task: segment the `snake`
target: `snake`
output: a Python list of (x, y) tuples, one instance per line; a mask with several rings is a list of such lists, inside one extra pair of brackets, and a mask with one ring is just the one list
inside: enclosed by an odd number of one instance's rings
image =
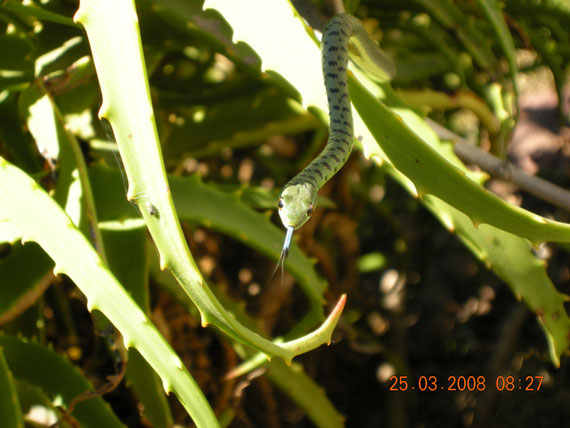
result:
[(331, 18), (324, 29), (321, 44), (322, 68), (329, 109), (329, 134), (327, 142), (321, 153), (308, 165), (288, 182), (282, 189), (278, 203), (279, 215), (286, 230), (286, 234), (278, 265), (282, 266), (288, 254), (294, 230), (298, 229), (308, 221), (317, 205), (317, 195), (322, 186), (337, 173), (346, 162), (354, 146), (354, 128), (349, 94), (347, 73), (349, 57), (365, 72), (379, 82), (389, 81), (395, 74), (395, 67), (392, 61), (368, 35), (363, 25), (359, 19), (351, 15), (343, 13)]

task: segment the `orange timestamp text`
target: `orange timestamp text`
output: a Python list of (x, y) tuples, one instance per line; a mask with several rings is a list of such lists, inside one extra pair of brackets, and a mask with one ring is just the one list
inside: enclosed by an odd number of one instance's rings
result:
[[(388, 382), (390, 391), (400, 391), (417, 390), (422, 392), (427, 391), (483, 391), (489, 386), (485, 376), (449, 376), (443, 381), (436, 376), (419, 376), (415, 381), (406, 376), (400, 376), (391, 376)], [(508, 375), (510, 376), (497, 376), (490, 385), (500, 391), (505, 391), (509, 392), (517, 390), (524, 391), (539, 391), (542, 385), (543, 376), (528, 376), (520, 378)]]

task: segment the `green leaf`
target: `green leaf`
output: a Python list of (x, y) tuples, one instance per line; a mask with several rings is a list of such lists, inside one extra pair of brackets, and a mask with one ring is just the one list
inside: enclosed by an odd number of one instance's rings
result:
[[(15, 378), (22, 379), (39, 387), (53, 398), (59, 397), (65, 406), (69, 405), (72, 399), (87, 391), (93, 390), (92, 384), (67, 360), (53, 351), (33, 342), (28, 342), (22, 339), (0, 334), (0, 345), (3, 349), (6, 360)], [(78, 403), (71, 415), (80, 422), (82, 427), (106, 427), (111, 428), (124, 426), (110, 408), (101, 398), (97, 397)], [(2, 426), (11, 427), (17, 425), (3, 424)]]
[[(56, 423), (62, 412), (53, 406), (53, 401), (45, 390), (38, 386), (22, 379), (15, 379), (15, 383), (17, 390), (22, 412), (25, 416), (26, 422), (30, 423), (32, 418), (36, 423), (39, 419), (46, 424), (51, 424)], [(33, 411), (37, 410), (41, 408), (41, 416), (39, 417), (33, 418)]]
[[(268, 361), (262, 353), (256, 353), (252, 350), (234, 343), (234, 348), (237, 354), (245, 361), (227, 374), (227, 378), (234, 378), (245, 374), (252, 370), (263, 366), (270, 381), (274, 384), (307, 414), (307, 416), (317, 427), (324, 428), (340, 427), (344, 426), (344, 417), (335, 408), (322, 388), (305, 373), (302, 364), (296, 363), (288, 365), (277, 359)], [(261, 332), (259, 324), (244, 311), (241, 305), (223, 294), (220, 289), (216, 294), (226, 308), (232, 312), (241, 323), (256, 331)], [(189, 313), (193, 313), (186, 297), (167, 275), (155, 269), (154, 279), (183, 306), (187, 307)]]
[(3, 52), (0, 56), (0, 91), (7, 89), (19, 88), (27, 86), (27, 84), (34, 76), (33, 62), (31, 59), (33, 55), (34, 49), (26, 39), (22, 36), (14, 34), (0, 34), (0, 52)]
[(268, 378), (275, 384), (297, 404), (302, 409), (307, 413), (307, 415), (317, 427), (326, 428), (345, 427), (344, 418), (334, 407), (327, 397), (323, 389), (312, 381), (303, 370), (302, 366), (296, 364), (292, 367), (288, 367), (281, 361), (273, 361), (268, 366)]
[[(441, 144), (435, 137), (429, 126), (410, 109), (403, 107), (396, 98), (389, 99), (401, 116), (396, 116), (386, 107), (378, 101), (355, 80), (351, 78), (350, 87), (353, 101), (382, 145), (383, 151), (394, 164), (385, 167), (406, 186), (407, 180), (398, 175), (400, 171), (428, 188), (438, 188), (437, 192), (432, 192), (436, 197), (425, 195), (422, 201), (450, 231), (456, 232), (472, 251), (502, 278), (510, 286), (517, 298), (522, 299), (535, 313), (547, 336), (551, 358), (555, 365), (559, 365), (559, 356), (568, 349), (570, 342), (567, 333), (570, 329), (570, 320), (563, 306), (568, 297), (557, 292), (546, 273), (545, 264), (532, 256), (529, 243), (519, 235), (537, 241), (549, 238), (556, 241), (566, 241), (569, 227), (566, 223), (553, 222), (509, 204), (479, 186), (476, 181), (468, 177), (469, 172), (460, 163), (453, 153), (450, 146)], [(474, 226), (473, 218), (485, 216), (489, 225)], [(440, 159), (443, 154), (450, 162)], [(414, 133), (405, 124), (414, 128)], [(465, 184), (463, 191), (457, 190)], [(398, 174), (392, 167), (399, 168)], [(447, 179), (453, 183), (443, 183)]]
[(21, 15), (37, 18), (45, 21), (75, 27), (79, 27), (71, 18), (47, 10), (40, 7), (33, 3), (23, 4), (15, 0), (5, 0), (1, 6), (4, 10)]
[(56, 263), (54, 272), (67, 274), (86, 296), (89, 310), (99, 309), (109, 319), (122, 334), (126, 346), (136, 348), (160, 376), (165, 390), (175, 392), (198, 426), (216, 426), (217, 422), (212, 411), (200, 390), (185, 368), (180, 360), (139, 307), (135, 304), (108, 269), (104, 267), (102, 261), (89, 242), (57, 204), (30, 178), (21, 171), (0, 157), (0, 200), (7, 202), (0, 205), (0, 222), (12, 222), (22, 231), (24, 241), (37, 241)]
[[(138, 305), (148, 316), (150, 309), (148, 284), (147, 239), (146, 230), (141, 222), (140, 227), (123, 228), (105, 227), (101, 229), (110, 269)], [(160, 384), (160, 379), (136, 349), (129, 349), (128, 354), (128, 361), (126, 377), (142, 406), (142, 415), (153, 427), (167, 427), (172, 426), (173, 422), (168, 402)], [(108, 222), (105, 226), (113, 226)]]
[(465, 15), (461, 9), (450, 0), (416, 0), (425, 8), (447, 29), (455, 32), (466, 48), (471, 54), (480, 67), (487, 70), (492, 71), (497, 68), (498, 62), (487, 43), (487, 39), (475, 26), (472, 17)]
[(445, 224), (449, 224), (449, 219), (454, 226), (454, 231), (470, 250), (508, 284), (512, 291), (518, 299), (523, 301), (535, 315), (546, 335), (551, 360), (556, 367), (560, 367), (560, 356), (566, 352), (570, 345), (570, 318), (566, 312), (564, 304), (570, 300), (568, 296), (557, 291), (546, 271), (546, 262), (538, 259), (531, 253), (528, 242), (516, 236), (488, 225), (482, 225), (476, 229), (465, 215), (436, 198), (427, 196), (424, 204)]
[(24, 427), (24, 423), (19, 401), (11, 371), (4, 356), (4, 349), (0, 342), (0, 426), (7, 427), (22, 428)]
[(519, 95), (518, 86), (516, 80), (518, 69), (516, 61), (516, 53), (514, 43), (511, 34), (503, 16), (502, 11), (496, 0), (478, 0), (479, 5), (490, 23), (495, 33), (509, 66), (509, 72), (515, 95), (516, 108), (518, 112), (518, 101)]
[(18, 95), (7, 91), (0, 95), (0, 139), (5, 146), (6, 152), (12, 162), (28, 172), (37, 172), (40, 168), (40, 164), (37, 154), (37, 150), (29, 136), (23, 132), (18, 113)]
[(25, 245), (17, 244), (12, 247), (9, 254), (4, 258), (0, 259), (0, 277), (3, 283), (9, 285), (0, 287), (0, 324), (7, 322), (23, 312), (41, 296), (49, 284), (52, 277), (53, 262), (37, 244), (29, 243)]
[(486, 223), (528, 239), (536, 245), (544, 241), (570, 242), (570, 224), (549, 220), (508, 203), (483, 188), (468, 176), (466, 172), (444, 158), (420, 137), (419, 131), (416, 126), (414, 133), (402, 119), (405, 114), (411, 120), (418, 120), (409, 109), (393, 107), (401, 116), (397, 115), (366, 90), (354, 77), (349, 77), (349, 86), (353, 103), (359, 113), (378, 142), (382, 150), (369, 149), (369, 153), (386, 156), (396, 169), (413, 182), (417, 193), (422, 198), (427, 194), (431, 194), (446, 202), (457, 209), (467, 214), (475, 225)]

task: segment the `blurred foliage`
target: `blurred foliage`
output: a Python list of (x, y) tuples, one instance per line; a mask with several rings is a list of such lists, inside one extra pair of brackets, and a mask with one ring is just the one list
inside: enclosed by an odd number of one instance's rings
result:
[[(126, 203), (126, 180), (111, 129), (96, 117), (102, 99), (85, 32), (71, 19), (79, 6), (76, 0), (20, 1), (0, 0), (0, 155), (27, 173), (60, 204), (90, 240), (101, 244), (111, 270), (171, 343), (221, 421), (232, 426), (342, 426), (344, 414), (347, 426), (421, 426), (427, 423), (441, 426), (558, 425), (568, 418), (569, 403), (566, 348), (560, 344), (552, 351), (553, 328), (567, 326), (566, 312), (546, 321), (536, 302), (555, 294), (559, 309), (570, 292), (568, 244), (545, 244), (531, 251), (516, 244), (495, 249), (493, 266), (471, 234), (450, 234), (439, 201), (413, 199), (397, 181), (390, 165), (375, 166), (357, 152), (321, 193), (323, 199), (310, 222), (297, 233), (298, 248), (292, 253), (286, 276), (270, 278), (283, 237), (273, 210), (279, 187), (310, 161), (326, 141), (326, 128), (319, 112), (303, 109), (304, 91), (275, 73), (261, 72), (268, 59), (238, 39), (238, 25), (213, 10), (203, 11), (201, 0), (135, 0), (155, 117), (171, 188), (188, 243), (201, 271), (223, 305), (245, 325), (264, 336), (294, 338), (308, 330), (322, 314), (323, 297), (329, 302), (348, 292), (348, 304), (331, 345), (296, 359), (293, 367), (257, 358), (252, 350), (211, 329), (201, 329), (198, 313), (170, 275), (162, 271), (135, 204)], [(563, 0), (361, 1), (345, 2), (397, 63), (398, 74), (392, 83), (399, 97), (433, 91), (415, 110), (501, 156), (508, 154), (513, 131), (526, 112), (520, 100), (538, 87), (556, 93), (557, 130), (563, 143), (554, 155), (568, 159), (568, 65), (570, 61), (570, 4)], [(93, 321), (81, 295), (67, 276), (53, 276), (54, 263), (39, 245), (19, 242), (24, 232), (0, 221), (0, 377), (0, 426), (23, 419), (31, 426), (46, 426), (63, 416), (74, 397), (107, 383), (106, 377), (121, 369), (98, 315)], [(165, 398), (160, 381), (130, 348), (127, 379), (112, 393), (80, 403), (72, 414), (84, 426), (168, 426), (191, 423), (179, 403)], [(434, 376), (447, 388), (449, 376), (486, 376), (485, 391), (389, 392), (391, 375)], [(542, 376), (541, 391), (497, 392), (495, 378), (510, 375), (524, 380), (526, 376)], [(568, 222), (570, 215), (539, 200), (511, 191), (509, 197), (520, 197), (522, 206), (547, 218)], [(570, 185), (567, 161), (554, 169), (547, 163), (537, 172), (564, 188)], [(79, 178), (72, 148), (49, 143), (65, 134), (76, 141), (89, 178)], [(102, 236), (97, 237), (84, 204), (87, 196), (77, 183), (89, 180)], [(468, 94), (476, 105), (436, 105), (440, 94)], [(55, 107), (50, 127), (37, 120), (43, 99)], [(289, 64), (304, 74), (293, 44)], [(256, 10), (245, 8), (248, 20), (264, 20)], [(536, 263), (525, 278), (518, 263)], [(42, 418), (29, 410), (35, 405), (47, 410)], [(268, 43), (277, 43), (276, 35), (262, 34)], [(489, 231), (489, 241), (504, 237)], [(537, 157), (549, 154), (539, 147)]]

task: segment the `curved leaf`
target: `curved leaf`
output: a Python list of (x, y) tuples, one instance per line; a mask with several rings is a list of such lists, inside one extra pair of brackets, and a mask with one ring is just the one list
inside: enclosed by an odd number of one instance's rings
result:
[(55, 262), (54, 272), (67, 274), (86, 296), (90, 310), (98, 309), (109, 319), (122, 334), (127, 347), (135, 347), (143, 356), (160, 376), (165, 390), (175, 392), (198, 426), (217, 426), (217, 421), (211, 409), (200, 390), (185, 368), (180, 360), (154, 326), (121, 286), (103, 263), (91, 245), (55, 201), (46, 194), (34, 181), (21, 171), (0, 157), (0, 198), (4, 203), (0, 204), (0, 222), (12, 222), (22, 231), (23, 240), (38, 242)]
[(232, 315), (225, 310), (204, 281), (186, 244), (174, 207), (167, 181), (154, 120), (136, 16), (133, 2), (129, 0), (119, 2), (112, 0), (83, 0), (75, 18), (86, 28), (102, 92), (103, 100), (99, 115), (110, 123), (119, 146), (129, 183), (128, 198), (137, 203), (161, 256), (161, 267), (170, 270), (201, 312), (203, 326), (213, 324), (235, 339), (258, 349), (270, 356), (278, 356), (289, 362), (295, 356), (329, 342), (344, 305), (345, 297), (341, 298), (327, 320), (316, 330), (296, 340), (279, 344), (268, 341), (240, 324)]
[(10, 369), (4, 356), (4, 348), (0, 343), (0, 422), (1, 426), (19, 428), (24, 428), (24, 423), (16, 389)]
[[(15, 378), (22, 379), (39, 387), (53, 398), (59, 396), (64, 405), (69, 405), (73, 398), (93, 388), (89, 381), (67, 360), (53, 351), (33, 342), (28, 342), (22, 339), (4, 335), (0, 335), (0, 345), (4, 350), (6, 360), (12, 371)], [(107, 427), (111, 428), (124, 426), (103, 399), (97, 397), (77, 404), (72, 414), (84, 427)], [(16, 426), (3, 424), (2, 426)]]
[(570, 242), (570, 224), (549, 220), (508, 203), (483, 188), (460, 169), (446, 160), (408, 127), (404, 121), (365, 89), (355, 78), (351, 77), (349, 83), (353, 104), (382, 148), (383, 153), (397, 169), (413, 182), (420, 197), (432, 194), (469, 216), (475, 225), (485, 223), (528, 239), (536, 244), (546, 241)]

